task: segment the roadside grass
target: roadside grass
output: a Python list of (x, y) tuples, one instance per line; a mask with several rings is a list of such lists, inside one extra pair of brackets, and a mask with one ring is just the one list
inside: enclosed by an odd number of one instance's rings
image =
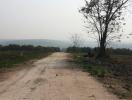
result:
[(120, 55), (112, 55), (112, 59), (105, 60), (107, 61), (105, 65), (105, 61), (99, 65), (94, 58), (91, 60), (93, 61), (95, 60), (95, 62), (91, 63), (89, 63), (89, 59), (86, 59), (88, 58), (83, 56), (86, 54), (80, 53), (74, 53), (73, 56), (74, 62), (80, 66), (83, 70), (89, 73), (93, 76), (97, 78), (98, 80), (104, 84), (104, 86), (108, 88), (108, 90), (119, 96), (120, 99), (132, 100), (132, 69), (132, 56)]
[(15, 65), (26, 62), (27, 61), (34, 59), (36, 59), (47, 56), (50, 54), (51, 54), (51, 52), (47, 52), (33, 51), (0, 51), (0, 69), (10, 68), (14, 66)]
[(104, 76), (108, 75), (109, 71), (108, 73), (108, 70), (103, 67), (99, 65), (94, 64), (96, 65), (94, 65), (89, 63), (85, 61), (85, 58), (81, 55), (83, 54), (74, 54), (74, 58), (75, 62), (76, 63), (80, 65), (80, 67), (84, 69), (84, 71), (88, 72), (92, 75), (98, 77), (106, 77)]
[(60, 48), (56, 47), (45, 47), (41, 46), (25, 45), (21, 45), (12, 44), (8, 45), (5, 46), (1, 45), (0, 46), (0, 72), (1, 70), (2, 69), (11, 68), (21, 63), (27, 62), (27, 61), (36, 59), (47, 56), (53, 52), (59, 52), (60, 50)]

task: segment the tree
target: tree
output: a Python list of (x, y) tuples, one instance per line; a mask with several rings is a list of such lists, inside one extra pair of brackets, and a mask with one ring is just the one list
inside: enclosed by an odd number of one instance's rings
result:
[(126, 8), (126, 3), (130, 0), (88, 0), (90, 1), (85, 0), (85, 6), (81, 8), (80, 12), (83, 14), (86, 19), (87, 23), (88, 21), (89, 26), (85, 26), (87, 27), (89, 31), (88, 33), (90, 34), (89, 36), (97, 40), (99, 45), (99, 51), (97, 57), (100, 58), (105, 57), (107, 56), (106, 52), (106, 48), (110, 41), (112, 41), (116, 39), (121, 39), (119, 38), (123, 35), (121, 34), (117, 34), (120, 30), (122, 25), (125, 25), (125, 23), (123, 23), (124, 17), (122, 17), (123, 10)]
[(78, 51), (77, 48), (80, 47), (81, 42), (81, 38), (80, 38), (79, 34), (72, 34), (71, 38), (70, 39), (72, 43), (72, 45), (73, 51), (77, 52)]
[(72, 44), (72, 46), (75, 47), (75, 48), (80, 46), (81, 40), (79, 34), (72, 34), (71, 39), (70, 37)]

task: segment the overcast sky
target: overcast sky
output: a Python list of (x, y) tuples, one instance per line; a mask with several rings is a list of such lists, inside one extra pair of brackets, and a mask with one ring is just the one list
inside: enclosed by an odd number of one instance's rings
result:
[[(84, 22), (83, 24), (83, 19), (82, 15), (78, 12), (78, 9), (83, 5), (84, 1), (85, 0), (0, 0), (0, 39), (45, 39), (64, 40), (68, 40), (68, 37), (69, 39), (71, 33), (78, 33), (85, 34), (85, 38), (86, 36), (86, 32), (84, 26), (83, 28)], [(132, 16), (128, 15), (127, 18), (127, 25), (125, 28), (125, 32), (130, 33), (128, 32), (132, 32)]]

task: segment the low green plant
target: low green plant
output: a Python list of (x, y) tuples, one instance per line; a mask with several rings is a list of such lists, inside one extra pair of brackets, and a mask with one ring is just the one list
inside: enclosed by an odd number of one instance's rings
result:
[(92, 75), (99, 77), (105, 77), (103, 76), (107, 75), (108, 71), (102, 66), (97, 65), (93, 65), (86, 62), (84, 57), (80, 54), (74, 54), (74, 59), (76, 63), (80, 65), (80, 67), (81, 67), (86, 71), (90, 73)]

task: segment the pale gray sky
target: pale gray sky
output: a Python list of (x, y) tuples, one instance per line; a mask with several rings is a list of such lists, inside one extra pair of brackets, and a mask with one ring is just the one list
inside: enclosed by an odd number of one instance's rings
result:
[[(68, 40), (70, 33), (82, 33), (82, 34), (86, 32), (84, 28), (83, 29), (84, 22), (83, 24), (83, 19), (82, 15), (78, 12), (78, 9), (83, 5), (84, 1), (85, 0), (0, 0), (0, 39), (45, 39), (64, 40)], [(132, 23), (132, 16), (128, 15), (127, 20), (128, 23), (126, 27), (125, 32), (132, 32), (132, 27), (131, 29)], [(85, 36), (86, 38), (86, 33)]]

